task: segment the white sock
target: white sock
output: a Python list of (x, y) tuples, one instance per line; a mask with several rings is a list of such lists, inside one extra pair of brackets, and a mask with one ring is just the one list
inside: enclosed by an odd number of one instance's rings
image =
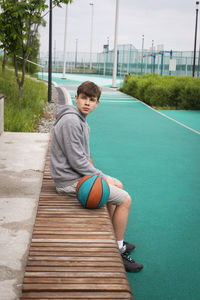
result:
[(119, 249), (122, 249), (123, 245), (123, 240), (119, 241), (117, 241)]

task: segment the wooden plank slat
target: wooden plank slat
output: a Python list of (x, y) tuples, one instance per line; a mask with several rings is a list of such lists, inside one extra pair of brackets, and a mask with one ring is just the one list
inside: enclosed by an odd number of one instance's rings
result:
[(90, 266), (84, 266), (84, 268), (79, 266), (75, 267), (77, 266), (70, 267), (68, 266), (65, 267), (59, 266), (28, 266), (28, 264), (26, 267), (26, 271), (34, 272), (32, 271), (40, 272), (44, 271), (45, 272), (57, 272), (55, 271), (66, 272), (68, 271), (75, 272), (114, 272), (119, 271), (124, 272), (124, 268), (122, 265), (118, 266), (96, 266), (98, 267)]
[(56, 283), (52, 284), (44, 284), (36, 283), (28, 284), (24, 283), (23, 288), (24, 291), (78, 291), (97, 291), (95, 292), (102, 291), (102, 290), (106, 292), (107, 291), (125, 291), (130, 288), (129, 287), (128, 283), (122, 285), (118, 284), (95, 284), (97, 283), (89, 284), (69, 284), (71, 285), (59, 283), (61, 284)]
[(51, 256), (41, 257), (35, 257), (29, 256), (28, 261), (28, 262), (32, 261), (36, 262), (37, 261), (41, 262), (39, 261), (51, 262), (49, 261), (58, 262), (56, 261), (62, 262), (62, 261), (66, 262), (70, 262), (70, 263), (74, 260), (77, 262), (100, 262), (100, 261), (105, 263), (106, 262), (121, 262), (121, 260), (119, 260), (119, 257), (91, 257), (93, 256), (87, 257), (76, 257), (72, 256), (64, 257), (56, 257), (56, 258)]
[(89, 243), (82, 243), (80, 248), (80, 244), (79, 242), (75, 240), (74, 242), (70, 242), (64, 241), (62, 243), (56, 242), (52, 243), (44, 242), (33, 242), (30, 247), (30, 250), (34, 250), (34, 249), (43, 251), (51, 250), (50, 248), (52, 248), (52, 250), (59, 249), (65, 250), (68, 251), (76, 251), (80, 252), (83, 251), (98, 251), (102, 252), (102, 248), (104, 248), (103, 250), (104, 252), (113, 250), (113, 252), (117, 252), (118, 253), (118, 248), (116, 244), (110, 243), (107, 244), (103, 243), (96, 243), (92, 241)]
[(115, 278), (122, 278), (126, 279), (126, 275), (127, 274), (116, 271), (115, 273), (110, 272), (100, 272), (96, 273), (92, 272), (52, 272), (27, 272), (26, 271), (24, 280), (27, 278), (52, 278), (50, 277), (57, 278), (91, 278), (109, 278), (109, 280)]
[[(69, 255), (73, 255), (74, 258), (82, 256), (85, 257), (98, 257), (102, 255), (102, 251), (97, 252), (87, 251), (88, 252), (80, 251), (74, 252), (64, 251), (66, 252), (60, 251), (56, 251), (56, 250), (54, 251), (45, 252), (41, 251), (30, 251), (30, 255), (31, 257), (44, 256), (51, 255), (51, 257), (61, 257)], [(105, 252), (104, 255), (104, 257), (108, 257), (117, 256), (118, 258), (118, 254), (107, 252)]]
[(61, 196), (56, 193), (55, 185), (50, 176), (49, 167), (49, 151), (46, 157), (45, 169), (43, 175), (43, 180), (38, 207), (26, 268), (23, 287), (22, 291), (21, 300), (29, 300), (33, 299), (42, 300), (62, 299), (75, 300), (100, 300), (105, 299), (114, 300), (132, 300), (133, 298), (126, 274), (117, 245), (112, 226), (106, 206), (96, 210), (84, 209), (76, 198), (65, 196)]
[(43, 277), (29, 278), (31, 277), (24, 279), (24, 283), (29, 284), (34, 283), (32, 284), (40, 282), (40, 284), (54, 284), (54, 283), (58, 284), (62, 283), (63, 284), (78, 284), (76, 285), (83, 284), (94, 284), (95, 281), (95, 284), (105, 284), (105, 280), (106, 281), (108, 282), (109, 279), (109, 284), (116, 284), (123, 285), (123, 284), (127, 285), (127, 281), (124, 277), (124, 279), (120, 278), (114, 278), (108, 279), (108, 277), (106, 278), (94, 278), (96, 277), (89, 278), (85, 277), (85, 278), (78, 277), (80, 278), (73, 277), (75, 278), (61, 277), (50, 277), (52, 278)]
[(80, 300), (80, 299), (87, 300), (99, 300), (103, 299), (116, 300), (130, 300), (130, 294), (126, 292), (123, 292), (119, 293), (119, 291), (115, 292), (116, 291), (110, 292), (106, 292), (102, 291), (98, 293), (92, 291), (89, 293), (78, 292), (74, 291), (75, 292), (67, 292), (69, 293), (61, 292), (24, 292), (21, 297), (21, 299), (25, 300), (32, 299), (38, 299), (42, 300), (51, 299), (57, 300), (55, 299)]

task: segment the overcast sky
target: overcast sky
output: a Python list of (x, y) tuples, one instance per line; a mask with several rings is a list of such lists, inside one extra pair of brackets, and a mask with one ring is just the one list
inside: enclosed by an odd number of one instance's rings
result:
[[(149, 49), (152, 44), (152, 40), (154, 40), (154, 45), (164, 45), (165, 50), (171, 50), (193, 51), (194, 45), (194, 37), (196, 12), (195, 8), (196, 0), (119, 0), (118, 40), (118, 44), (133, 44), (137, 49), (142, 49), (142, 35), (144, 35), (144, 48)], [(101, 52), (103, 49), (103, 45), (107, 43), (107, 38), (109, 38), (109, 45), (112, 50), (114, 43), (114, 38), (115, 16), (116, 0), (74, 0), (72, 4), (68, 5), (67, 32), (67, 51), (75, 51), (76, 47), (76, 39), (78, 39), (77, 45), (78, 51), (85, 52), (90, 52), (90, 41), (92, 6), (88, 4), (92, 1), (94, 10), (93, 25), (93, 35), (92, 52)], [(65, 6), (62, 8), (53, 8), (53, 48), (56, 47), (56, 51), (63, 51), (64, 43)], [(47, 19), (47, 26), (40, 29), (41, 39), (41, 51), (48, 51), (48, 16)], [(197, 48), (199, 48), (199, 43), (200, 39), (198, 39)], [(200, 33), (198, 30), (198, 36)]]

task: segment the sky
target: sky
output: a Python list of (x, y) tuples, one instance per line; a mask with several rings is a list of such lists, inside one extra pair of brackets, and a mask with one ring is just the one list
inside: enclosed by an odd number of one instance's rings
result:
[[(150, 49), (152, 46), (152, 39), (156, 50), (159, 45), (166, 50), (193, 51), (194, 47), (195, 22), (196, 18), (196, 0), (119, 0), (118, 35), (118, 44), (132, 44), (138, 49), (142, 49), (142, 35), (144, 35), (144, 49)], [(109, 39), (109, 48), (113, 50), (114, 44), (115, 20), (116, 0), (73, 0), (73, 3), (68, 5), (66, 51), (75, 52), (76, 48), (78, 52), (90, 52), (91, 23), (92, 15), (92, 7), (89, 2), (93, 2), (93, 25), (92, 52), (103, 52), (103, 46)], [(65, 16), (66, 7), (64, 4), (61, 9), (56, 7), (53, 10), (53, 47), (54, 51), (63, 51), (64, 47), (64, 38)], [(46, 27), (39, 30), (40, 34), (41, 52), (48, 52), (48, 14), (45, 18), (47, 22)], [(200, 39), (197, 39), (197, 50), (199, 47)], [(198, 35), (200, 34), (198, 25)]]

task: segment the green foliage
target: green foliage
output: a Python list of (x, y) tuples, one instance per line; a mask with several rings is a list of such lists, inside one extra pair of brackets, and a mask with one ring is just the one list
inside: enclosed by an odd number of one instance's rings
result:
[(184, 89), (184, 93), (182, 90), (180, 96), (181, 98), (180, 109), (189, 109), (200, 110), (200, 80), (198, 81), (191, 81), (186, 83)]
[(73, 0), (53, 0), (53, 5), (60, 7), (61, 7), (61, 4), (65, 4), (72, 3)]
[[(40, 69), (38, 65), (32, 64), (34, 63), (38, 63), (39, 49), (40, 45), (39, 41), (39, 37), (37, 36), (35, 40), (35, 42), (31, 50), (29, 57), (29, 59), (32, 63), (31, 63), (28, 61), (27, 61), (25, 69), (26, 71), (26, 73), (28, 73), (32, 75), (35, 73), (39, 72)], [(19, 70), (22, 70), (23, 66), (23, 60), (19, 58), (17, 58)], [(19, 55), (20, 57), (20, 52)], [(14, 62), (13, 63), (14, 65)]]
[(5, 101), (4, 104), (4, 123), (5, 131), (24, 132), (34, 132), (37, 126), (38, 122), (41, 117), (43, 113), (43, 109), (45, 106), (47, 99), (47, 86), (44, 82), (29, 78), (25, 78), (23, 98), (22, 101), (19, 101), (18, 89), (17, 85), (13, 71), (6, 70), (4, 77), (0, 72), (0, 92), (4, 94)]
[[(21, 100), (22, 98), (25, 72), (26, 62), (30, 55), (33, 51), (35, 43), (37, 38), (39, 25), (45, 25), (46, 23), (44, 19), (44, 13), (48, 6), (45, 0), (0, 0), (0, 6), (1, 10), (0, 17), (0, 48), (4, 49), (7, 55), (13, 57), (14, 64), (17, 83), (19, 88), (19, 94)], [(53, 0), (53, 4), (56, 6), (61, 6), (62, 3), (71, 3), (73, 0)], [(18, 63), (17, 56), (22, 57), (22, 62)], [(19, 68), (21, 64), (21, 69), (22, 75), (19, 74)]]
[(5, 50), (8, 55), (18, 54), (19, 51), (26, 53), (26, 57), (31, 51), (31, 47), (36, 33), (39, 25), (42, 24), (43, 19), (42, 16), (42, 12), (44, 12), (47, 7), (44, 0), (19, 1), (19, 0), (14, 1), (12, 0), (0, 0), (0, 5), (2, 9), (0, 16), (0, 25), (1, 29), (0, 33), (1, 47)]
[(128, 93), (126, 94), (132, 95), (133, 92), (134, 94), (137, 99), (137, 91), (138, 85), (137, 81), (138, 83), (138, 78), (135, 76), (134, 76), (129, 75), (125, 77), (123, 87), (123, 92)]
[(125, 78), (121, 90), (126, 93), (136, 98), (140, 99), (149, 105), (165, 109), (185, 109), (200, 110), (200, 79), (187, 76), (182, 77), (174, 76), (162, 76), (155, 74), (148, 74), (137, 77), (133, 75), (130, 75)]
[[(48, 7), (45, 0), (28, 0), (30, 1), (22, 0), (0, 0), (0, 6), (2, 10), (0, 17), (0, 38), (1, 44), (0, 48), (6, 50), (7, 54), (19, 54), (16, 52), (20, 51), (27, 54), (31, 52), (35, 40), (35, 36), (38, 32), (38, 25), (45, 25), (46, 23), (43, 18), (43, 13)], [(54, 0), (53, 3), (54, 5), (59, 6), (63, 3), (71, 3), (73, 0)], [(20, 56), (24, 57), (23, 55)]]

